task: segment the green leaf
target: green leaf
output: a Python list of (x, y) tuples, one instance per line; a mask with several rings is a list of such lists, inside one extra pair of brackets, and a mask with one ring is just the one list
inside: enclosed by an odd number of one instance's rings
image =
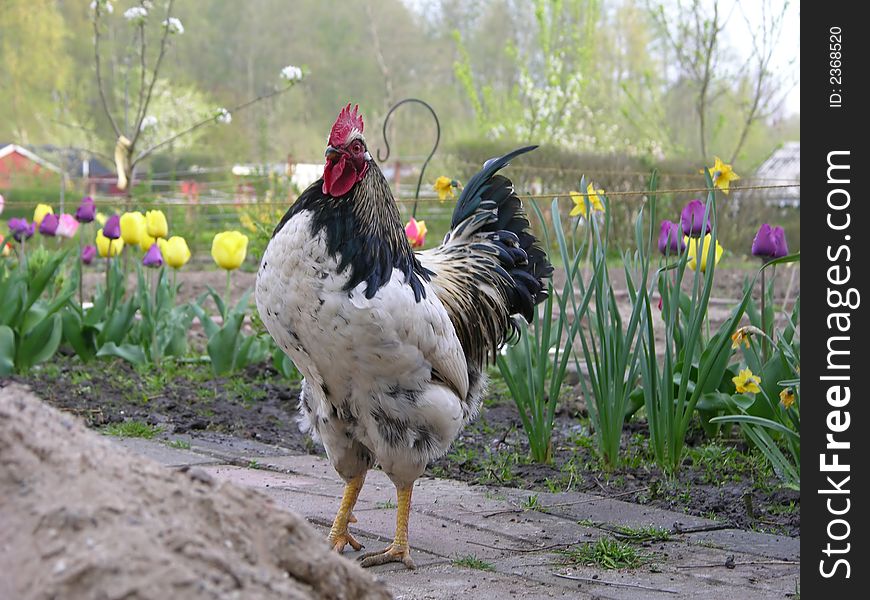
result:
[(95, 357), (94, 330), (84, 326), (79, 314), (76, 310), (64, 310), (61, 315), (63, 326), (63, 340), (72, 346), (77, 355), (85, 362), (89, 362)]
[(61, 316), (55, 313), (36, 325), (19, 340), (16, 356), (16, 363), (18, 371), (25, 371), (34, 365), (44, 361), (54, 355), (61, 341), (63, 329)]
[(141, 347), (130, 344), (126, 344), (118, 345), (113, 342), (107, 342), (101, 347), (97, 353), (97, 357), (105, 357), (110, 356), (120, 358), (136, 366), (142, 366), (148, 364), (147, 358)]
[(207, 350), (211, 359), (213, 372), (217, 375), (224, 375), (231, 372), (235, 363), (235, 358), (239, 342), (240, 329), (245, 315), (233, 312), (229, 315), (227, 320), (217, 333), (210, 338), (207, 344)]
[(11, 375), (14, 371), (15, 365), (15, 335), (11, 328), (5, 325), (0, 325), (0, 377)]
[(768, 419), (751, 415), (729, 415), (714, 418), (710, 421), (717, 422), (729, 422), (744, 423), (761, 426), (786, 435), (799, 443), (800, 438), (798, 433), (773, 420)]

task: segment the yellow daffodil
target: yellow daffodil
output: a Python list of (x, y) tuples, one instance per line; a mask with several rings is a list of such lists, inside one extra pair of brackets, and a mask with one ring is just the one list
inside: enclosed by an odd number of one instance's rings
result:
[(604, 190), (594, 190), (592, 183), (589, 183), (585, 194), (573, 191), (569, 193), (575, 205), (569, 214), (571, 217), (581, 215), (586, 218), (586, 205), (584, 198), (588, 196), (589, 204), (593, 212), (598, 211), (604, 211), (604, 206), (598, 194), (603, 194)]
[(125, 243), (129, 245), (138, 245), (143, 237), (146, 233), (146, 220), (144, 215), (140, 212), (127, 212), (120, 216), (120, 220), (121, 236)]
[(754, 375), (748, 367), (739, 372), (738, 376), (731, 378), (736, 388), (737, 393), (760, 393), (761, 391), (760, 386), (761, 380), (759, 376)]
[[(699, 238), (690, 238), (687, 236), (684, 237), (684, 241), (688, 248), (688, 267), (697, 270), (698, 261), (696, 259), (700, 254), (700, 268), (702, 272), (706, 272), (708, 251), (712, 238), (712, 234), (706, 234), (699, 250), (698, 246)], [(717, 241), (715, 251), (715, 258), (714, 265), (718, 264), (724, 249)]]
[(257, 228), (250, 214), (246, 213), (242, 213), (239, 218), (241, 224), (244, 228), (253, 233), (257, 233)]
[(112, 257), (119, 255), (123, 249), (124, 245), (124, 241), (122, 238), (111, 240), (103, 235), (103, 229), (98, 229), (96, 236), (96, 244), (100, 257), (106, 257), (110, 255), (110, 251)]
[(791, 407), (795, 402), (795, 396), (793, 391), (790, 387), (782, 390), (779, 395), (781, 405), (787, 409)]
[(175, 269), (181, 268), (188, 262), (191, 257), (191, 253), (187, 244), (184, 238), (179, 236), (173, 236), (166, 240), (161, 238), (157, 240), (158, 245), (166, 264)]
[(146, 211), (145, 217), (146, 221), (146, 230), (148, 235), (154, 238), (165, 238), (168, 233), (168, 224), (164, 213), (159, 210)]
[[(714, 157), (714, 166), (707, 169), (713, 181), (714, 186), (722, 190), (725, 194), (729, 194), (730, 182), (741, 178), (733, 171), (732, 166), (723, 162), (719, 157)], [(703, 169), (699, 172), (704, 173)]]
[(229, 271), (236, 269), (242, 264), (245, 259), (248, 241), (248, 237), (240, 232), (236, 231), (225, 231), (215, 235), (212, 246), (211, 253), (213, 258), (218, 266)]
[(37, 225), (37, 229), (41, 224), (44, 217), (49, 214), (54, 214), (52, 207), (46, 204), (39, 203), (34, 210), (33, 221)]
[(452, 199), (455, 198), (454, 187), (454, 181), (445, 176), (439, 176), (436, 180), (433, 186), (438, 195), (440, 201), (444, 201), (448, 196)]

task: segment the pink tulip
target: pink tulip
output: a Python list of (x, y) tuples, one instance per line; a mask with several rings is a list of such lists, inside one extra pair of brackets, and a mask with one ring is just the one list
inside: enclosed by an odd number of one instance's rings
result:
[(424, 221), (417, 221), (412, 217), (405, 227), (405, 232), (409, 242), (413, 248), (421, 248), (425, 243), (425, 238), (427, 231), (427, 229)]
[(60, 215), (58, 226), (56, 230), (56, 235), (61, 237), (70, 238), (74, 237), (80, 224), (72, 215), (64, 213)]

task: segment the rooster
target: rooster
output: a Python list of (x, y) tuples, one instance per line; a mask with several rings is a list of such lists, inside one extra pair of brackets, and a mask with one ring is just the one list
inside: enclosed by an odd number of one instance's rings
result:
[(347, 527), (356, 520), (352, 512), (369, 469), (378, 464), (397, 488), (396, 538), (385, 550), (360, 556), (362, 567), (398, 562), (414, 569), (408, 542), (408, 525), (413, 485), (430, 461), (444, 455), (464, 425), (477, 415), (486, 387), (485, 366), (517, 332), (516, 314), (531, 322), (536, 304), (548, 296), (545, 282), (553, 268), (531, 231), (529, 222), (510, 180), (496, 173), (513, 158), (535, 148), (526, 147), (489, 161), (468, 182), (457, 201), (449, 231), (440, 247), (415, 254), (407, 240), (389, 184), (368, 151), (358, 108), (346, 105), (330, 130), (323, 177), (304, 191), (279, 222), (263, 256), (256, 282), (256, 304), (267, 330), (304, 376), (299, 403), (301, 428), (323, 444), (332, 465), (345, 482), (343, 498), (327, 539), (334, 550), (341, 553), (348, 544), (356, 551), (362, 548)]

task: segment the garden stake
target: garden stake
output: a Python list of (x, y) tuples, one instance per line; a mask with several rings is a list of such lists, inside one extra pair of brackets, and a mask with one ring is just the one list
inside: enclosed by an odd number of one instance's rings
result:
[(416, 98), (407, 98), (395, 104), (388, 112), (384, 119), (383, 128), (383, 135), (386, 148), (386, 154), (382, 157), (379, 149), (377, 155), (378, 161), (382, 163), (386, 162), (390, 154), (390, 146), (387, 137), (387, 128), (390, 117), (394, 111), (402, 105), (411, 102), (415, 102), (420, 104), (427, 108), (432, 115), (436, 126), (436, 137), (434, 146), (423, 164), (418, 178), (411, 217), (416, 218), (416, 213), (421, 185), (425, 171), (429, 162), (436, 151), (440, 141), (440, 122), (434, 110), (428, 103)]

